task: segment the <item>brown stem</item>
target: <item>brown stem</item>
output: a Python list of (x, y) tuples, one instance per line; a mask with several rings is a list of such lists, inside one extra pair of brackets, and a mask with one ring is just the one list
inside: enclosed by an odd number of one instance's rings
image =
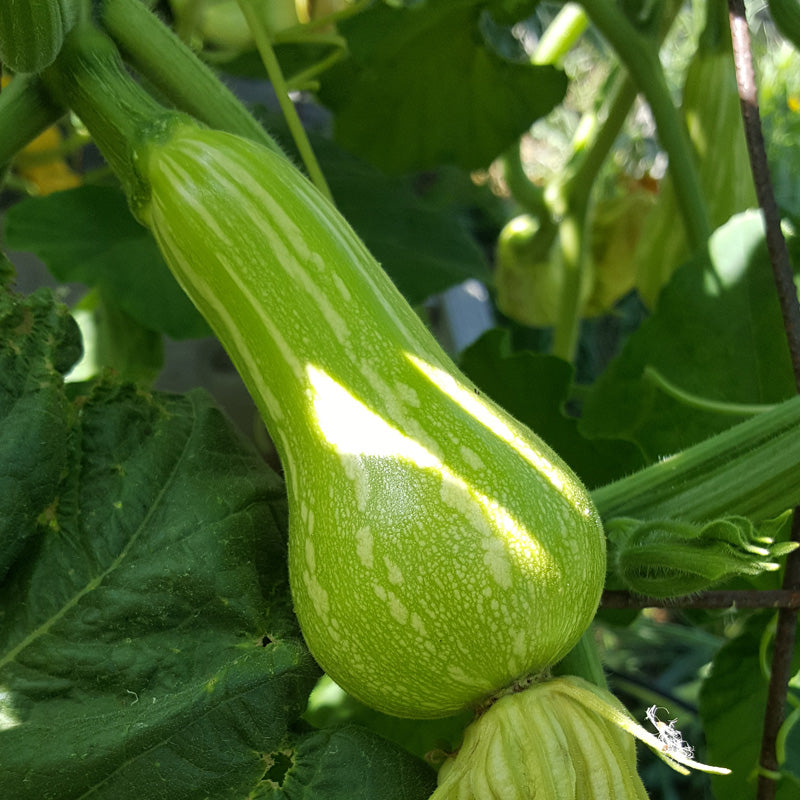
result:
[[(745, 11), (744, 0), (728, 0), (729, 14), (737, 80), (746, 138), (757, 197), (764, 217), (766, 241), (781, 309), (797, 389), (800, 393), (800, 311), (786, 243), (781, 230), (780, 215), (771, 182), (759, 113), (748, 26)], [(763, 728), (757, 796), (758, 800), (773, 800), (776, 794), (777, 783), (774, 777), (779, 768), (775, 746), (779, 730), (785, 716), (787, 687), (791, 674), (791, 662), (794, 649), (798, 611), (796, 607), (781, 607), (779, 612)], [(800, 553), (796, 551), (787, 557), (783, 583), (784, 592), (800, 591)], [(800, 509), (795, 509), (791, 540), (800, 541)]]
[(788, 251), (782, 231), (780, 214), (771, 181), (759, 111), (749, 34), (744, 7), (744, 0), (729, 0), (730, 20), (734, 57), (745, 133), (757, 197), (764, 217), (766, 241), (784, 322), (797, 390), (800, 394), (800, 310)]

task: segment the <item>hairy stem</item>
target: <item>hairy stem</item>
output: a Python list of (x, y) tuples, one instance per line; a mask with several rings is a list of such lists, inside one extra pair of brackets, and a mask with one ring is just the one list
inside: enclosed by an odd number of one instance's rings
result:
[(107, 31), (119, 46), (127, 60), (177, 107), (212, 127), (240, 135), (261, 143), (276, 152), (281, 152), (280, 147), (238, 99), (183, 41), (139, 0), (102, 0), (100, 7), (100, 18)]
[(595, 490), (592, 496), (603, 518), (626, 516), (644, 519), (669, 518), (703, 521), (729, 515), (747, 516), (755, 522), (775, 517), (800, 502), (800, 486), (797, 479), (797, 466), (800, 462), (800, 397), (796, 397), (708, 439), (631, 475)]
[(75, 112), (86, 126), (106, 160), (125, 186), (129, 196), (136, 196), (141, 190), (134, 160), (132, 144), (148, 131), (151, 135), (177, 117), (176, 113), (161, 106), (137, 83), (130, 77), (112, 40), (89, 23), (75, 26), (65, 39), (62, 49), (54, 64), (42, 73), (43, 80), (58, 101)]

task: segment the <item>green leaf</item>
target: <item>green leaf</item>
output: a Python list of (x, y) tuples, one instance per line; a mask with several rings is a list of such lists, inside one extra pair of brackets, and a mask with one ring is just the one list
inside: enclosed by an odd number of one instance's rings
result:
[(7, 212), (5, 236), (8, 247), (32, 252), (42, 259), (57, 279), (66, 282), (77, 282), (98, 288), (121, 309), (144, 327), (178, 339), (206, 336), (210, 333), (208, 326), (185, 295), (165, 265), (155, 243), (147, 230), (136, 222), (129, 210), (123, 194), (115, 188), (86, 185), (40, 198), (28, 198), (15, 205)]
[(0, 754), (6, 795), (24, 799), (98, 797), (240, 798), (262, 779), (270, 752), (281, 749), (289, 724), (300, 716), (318, 673), (298, 634), (287, 598), (285, 575), (285, 501), (282, 484), (202, 393), (179, 396), (141, 393), (132, 387), (103, 383), (76, 402), (79, 413), (67, 434), (66, 467), (45, 528), (13, 567), (0, 591), (0, 680), (3, 702)]
[(563, 410), (569, 395), (573, 377), (571, 365), (559, 358), (525, 351), (511, 354), (507, 332), (494, 330), (486, 333), (463, 354), (460, 366), (477, 385), (514, 416), (542, 437), (570, 466), (590, 489), (602, 485), (631, 472), (644, 464), (638, 447), (623, 441), (585, 438), (579, 431), (577, 420), (566, 415)]
[[(723, 647), (714, 659), (710, 675), (703, 684), (700, 696), (700, 710), (707, 741), (707, 752), (702, 759), (707, 763), (726, 766), (732, 770), (731, 776), (711, 776), (714, 796), (722, 800), (751, 800), (755, 795), (755, 781), (754, 772), (758, 763), (768, 684), (759, 664), (759, 646), (772, 614), (764, 611), (752, 617), (742, 633)], [(786, 761), (782, 767), (782, 778), (777, 784), (776, 800), (793, 800), (800, 795), (800, 729), (795, 725), (786, 742)], [(795, 671), (800, 664), (800, 652), (796, 646), (794, 664)]]
[[(0, 289), (0, 398), (6, 414), (0, 448), (0, 476), (12, 475), (18, 459), (31, 477), (16, 495), (44, 496), (20, 521), (28, 536), (12, 553), (3, 553), (9, 572), (0, 586), (0, 751), (4, 795), (19, 800), (70, 800), (74, 798), (200, 798), (291, 797), (423, 800), (432, 792), (436, 776), (420, 759), (365, 729), (352, 726), (309, 733), (300, 718), (320, 674), (302, 641), (293, 613), (286, 572), (287, 507), (283, 484), (202, 391), (183, 396), (146, 392), (108, 377), (68, 402), (61, 377), (80, 352), (76, 326), (45, 290), (23, 301)], [(0, 518), (5, 526), (6, 493), (0, 493)], [(30, 428), (43, 416), (49, 416), (49, 427)], [(39, 404), (36, 392), (55, 402)]]
[(299, 738), (284, 754), (283, 769), (280, 761), (275, 762), (277, 781), (267, 781), (262, 789), (249, 798), (269, 798), (273, 800), (339, 800), (346, 797), (350, 800), (422, 800), (430, 796), (436, 785), (435, 773), (423, 762), (389, 742), (356, 725), (346, 725), (338, 728), (317, 731)]
[(355, 723), (371, 730), (383, 737), (398, 744), (405, 750), (421, 758), (433, 751), (453, 752), (461, 742), (464, 729), (474, 717), (473, 710), (466, 710), (450, 717), (420, 720), (394, 717), (377, 711), (365, 705), (348, 694), (334, 683), (327, 675), (323, 675), (311, 695), (304, 719), (316, 727), (327, 727), (350, 723)]
[(96, 359), (99, 366), (112, 368), (122, 379), (148, 386), (152, 385), (162, 370), (164, 362), (164, 341), (162, 336), (151, 329), (144, 327), (117, 306), (113, 300), (101, 296), (94, 310), (94, 321), (97, 329), (96, 342)]
[(27, 298), (20, 297), (0, 286), (0, 465), (0, 581), (20, 554), (27, 540), (35, 534), (37, 517), (46, 513), (56, 496), (59, 479), (66, 462), (67, 424), (72, 412), (63, 390), (63, 375), (80, 356), (81, 347), (78, 329), (64, 306), (55, 302), (49, 290), (41, 290)]
[(426, 203), (416, 195), (407, 179), (386, 177), (366, 163), (351, 156), (332, 143), (314, 138), (313, 142), (338, 207), (411, 305), (421, 303), (429, 297), (469, 278), (489, 281), (489, 272), (484, 255), (462, 218), (451, 208), (441, 208)]
[[(628, 340), (623, 350), (594, 385), (587, 398), (581, 425), (585, 435), (623, 438), (638, 443), (652, 461), (671, 454), (735, 424), (751, 414), (745, 408), (739, 413), (725, 404), (774, 404), (795, 394), (788, 350), (759, 215), (748, 211), (733, 218), (711, 236), (709, 257), (696, 257), (678, 269), (660, 295), (657, 309)], [(681, 397), (647, 377), (648, 368), (680, 389)]]
[(485, 167), (518, 138), (538, 118), (548, 113), (564, 98), (567, 82), (564, 74), (554, 68), (507, 61), (497, 54), (481, 33), (481, 15), (488, 5), (484, 0), (433, 0), (404, 9), (379, 3), (340, 24), (339, 29), (348, 41), (350, 57), (323, 76), (321, 98), (335, 113), (335, 136), (344, 146), (388, 172), (398, 173), (429, 168), (440, 163), (454, 163), (469, 169)]

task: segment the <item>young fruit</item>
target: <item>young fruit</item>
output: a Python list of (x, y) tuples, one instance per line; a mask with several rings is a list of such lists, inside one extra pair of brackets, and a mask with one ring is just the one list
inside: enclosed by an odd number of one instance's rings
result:
[(140, 146), (136, 158), (144, 189), (136, 212), (152, 230), (171, 269), (223, 342), (258, 404), (285, 467), (290, 512), (289, 567), (295, 609), (310, 651), (335, 681), (372, 707), (398, 716), (437, 717), (476, 704), (524, 676), (540, 672), (570, 650), (595, 614), (605, 575), (605, 540), (599, 518), (585, 489), (567, 466), (537, 437), (477, 391), (446, 356), (343, 218), (287, 160), (249, 141), (182, 122)]
[(537, 327), (553, 326), (557, 321), (560, 298), (564, 282), (558, 252), (557, 228), (552, 224), (542, 225), (537, 217), (529, 214), (523, 214), (512, 219), (506, 224), (499, 235), (496, 253), (494, 282), (497, 294), (496, 298), (497, 306), (503, 314), (521, 324)]

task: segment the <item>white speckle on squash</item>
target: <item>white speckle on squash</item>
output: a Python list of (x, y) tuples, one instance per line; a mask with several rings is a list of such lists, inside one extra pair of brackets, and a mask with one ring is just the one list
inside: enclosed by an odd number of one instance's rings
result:
[(408, 622), (409, 614), (408, 609), (393, 592), (389, 591), (387, 592), (390, 612), (395, 619), (402, 625), (404, 625)]
[(428, 635), (427, 630), (420, 616), (415, 612), (411, 613), (410, 621), (412, 628), (422, 637), (427, 638)]
[(373, 586), (373, 591), (377, 597), (388, 605), (389, 611), (393, 618), (404, 626), (408, 621), (409, 613), (406, 607), (395, 593), (386, 589), (376, 582)]
[(528, 632), (524, 630), (519, 630), (514, 637), (513, 644), (513, 652), (516, 660), (524, 659), (527, 652), (527, 640)]
[(448, 675), (453, 682), (470, 686), (485, 684), (485, 682), (478, 679), (474, 676), (470, 676), (457, 666), (455, 665), (449, 665), (447, 669)]
[(341, 453), (339, 458), (345, 473), (352, 487), (358, 511), (363, 514), (366, 510), (370, 494), (369, 487), (369, 483), (361, 462), (358, 458), (346, 453)]
[(329, 617), (330, 609), (328, 593), (318, 582), (315, 575), (306, 569), (303, 574), (303, 580), (308, 594), (325, 627), (329, 627)]
[(419, 408), (421, 404), (418, 394), (413, 388), (406, 384), (398, 382), (395, 386), (396, 393), (404, 403), (415, 408)]
[(392, 561), (388, 557), (384, 557), (384, 563), (387, 569), (388, 578), (391, 583), (395, 585), (400, 585), (403, 581), (403, 576), (399, 567)]
[(351, 302), (352, 297), (345, 283), (337, 273), (333, 273), (334, 284), (342, 299), (347, 303)]
[(342, 639), (340, 628), (337, 618), (331, 617), (328, 623), (328, 632), (334, 642), (338, 644), (341, 643)]
[(305, 541), (305, 558), (310, 574), (314, 575), (316, 572), (316, 561), (314, 548), (312, 539), (308, 537)]
[(461, 446), (460, 452), (461, 457), (473, 470), (482, 472), (486, 470), (484, 462), (476, 452), (467, 446)]
[(359, 529), (355, 534), (357, 554), (361, 562), (366, 569), (372, 570), (374, 565), (374, 553), (373, 549), (374, 545), (373, 537), (369, 527), (366, 526)]
[(481, 542), (485, 552), (484, 557), (484, 563), (489, 571), (494, 581), (500, 586), (505, 589), (509, 589), (512, 585), (512, 579), (511, 570), (503, 540), (495, 536), (488, 535), (483, 537)]

